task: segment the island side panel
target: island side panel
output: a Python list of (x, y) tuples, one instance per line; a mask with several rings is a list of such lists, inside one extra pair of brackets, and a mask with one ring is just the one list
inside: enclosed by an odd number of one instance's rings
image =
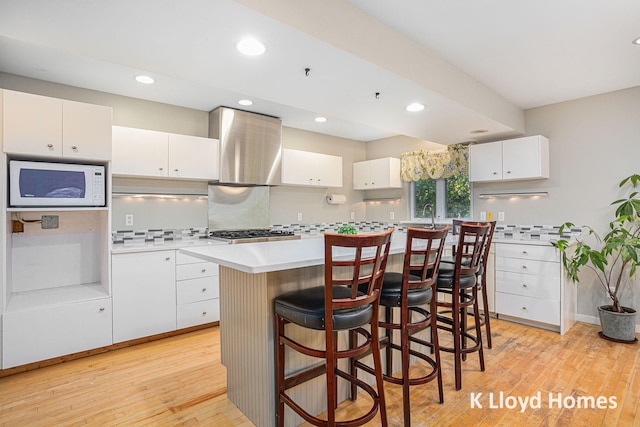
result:
[[(254, 274), (241, 272), (221, 265), (220, 277), (221, 319), (220, 323), (221, 343), (221, 359), (227, 370), (227, 393), (230, 400), (257, 426), (270, 426), (275, 424), (275, 375), (274, 320), (273, 301), (276, 296), (288, 291), (323, 285), (323, 266), (319, 266), (265, 273)], [(294, 390), (296, 398), (313, 408), (320, 402), (326, 400), (326, 395), (320, 388), (323, 378), (319, 378), (317, 383), (304, 385)], [(287, 354), (290, 360), (288, 371), (301, 366), (308, 366), (312, 361), (299, 359), (292, 354)], [(287, 425), (297, 425), (304, 421), (292, 412), (288, 412), (285, 418)], [(312, 330), (308, 337), (313, 337), (314, 345), (324, 337), (319, 333), (314, 334)], [(309, 334), (308, 330), (294, 327), (292, 331), (294, 337), (300, 333)], [(322, 412), (327, 409), (321, 405), (317, 412)]]

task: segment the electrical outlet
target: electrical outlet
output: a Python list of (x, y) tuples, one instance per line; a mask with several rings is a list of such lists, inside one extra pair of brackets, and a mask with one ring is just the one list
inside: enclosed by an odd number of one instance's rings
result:
[(486, 221), (487, 219), (487, 213), (485, 212), (480, 212), (480, 221)]
[(498, 212), (498, 221), (505, 221), (505, 212)]
[(492, 221), (493, 219), (493, 212), (489, 211), (490, 212), (487, 212), (486, 216), (486, 220), (488, 221)]
[(300, 212), (298, 212), (297, 215), (297, 219), (298, 221), (302, 221), (303, 219), (303, 214)]
[(125, 224), (128, 226), (133, 226), (133, 214), (126, 214), (125, 217)]
[(43, 215), (41, 219), (41, 228), (44, 229), (55, 229), (59, 228), (59, 216), (55, 215)]
[(355, 212), (351, 212), (350, 214), (350, 218), (351, 220), (355, 220)]
[(395, 214), (392, 210), (389, 215), (390, 215), (390, 220), (394, 220), (395, 218)]

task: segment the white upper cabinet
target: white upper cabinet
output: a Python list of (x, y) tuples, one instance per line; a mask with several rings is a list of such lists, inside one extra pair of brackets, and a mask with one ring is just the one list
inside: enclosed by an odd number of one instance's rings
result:
[(170, 177), (209, 180), (219, 180), (219, 141), (215, 139), (174, 134), (169, 134), (168, 147), (168, 172)]
[(287, 149), (283, 149), (282, 164), (282, 185), (292, 185), (322, 187), (343, 187), (342, 173), (343, 169), (343, 157), (303, 151)]
[(111, 160), (111, 121), (112, 111), (110, 107), (99, 106), (7, 90), (3, 90), (3, 151), (7, 153), (51, 157), (63, 157), (92, 160)]
[(112, 175), (162, 177), (168, 177), (168, 134), (163, 132), (123, 127), (113, 125)]
[(63, 122), (62, 135), (64, 156), (76, 158), (110, 160), (112, 155), (112, 113), (111, 108), (107, 107), (63, 100)]
[(469, 179), (473, 182), (534, 179), (549, 178), (549, 140), (542, 135), (533, 136), (469, 146), (470, 159), (469, 164)]
[(402, 188), (402, 183), (400, 173), (400, 159), (389, 157), (385, 158), (353, 163), (353, 184), (355, 190), (382, 189), (391, 188)]
[(166, 177), (199, 180), (219, 180), (219, 143), (217, 139), (213, 139), (131, 128), (117, 126), (113, 126), (113, 152), (112, 175), (150, 177)]

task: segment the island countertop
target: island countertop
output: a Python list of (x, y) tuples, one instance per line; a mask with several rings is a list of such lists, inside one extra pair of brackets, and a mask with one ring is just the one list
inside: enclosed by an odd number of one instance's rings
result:
[[(247, 273), (263, 273), (315, 266), (324, 264), (324, 239), (320, 236), (316, 238), (309, 238), (303, 239), (239, 244), (181, 248), (181, 252), (190, 255)], [(390, 254), (404, 253), (406, 242), (406, 233), (394, 232), (391, 241)]]

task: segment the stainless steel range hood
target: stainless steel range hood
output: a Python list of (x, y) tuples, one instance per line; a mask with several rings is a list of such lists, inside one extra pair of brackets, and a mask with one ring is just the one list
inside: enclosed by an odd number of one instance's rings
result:
[(282, 124), (279, 118), (223, 107), (219, 107), (209, 113), (209, 136), (220, 140), (220, 184), (245, 185), (279, 185), (281, 181), (281, 142)]

